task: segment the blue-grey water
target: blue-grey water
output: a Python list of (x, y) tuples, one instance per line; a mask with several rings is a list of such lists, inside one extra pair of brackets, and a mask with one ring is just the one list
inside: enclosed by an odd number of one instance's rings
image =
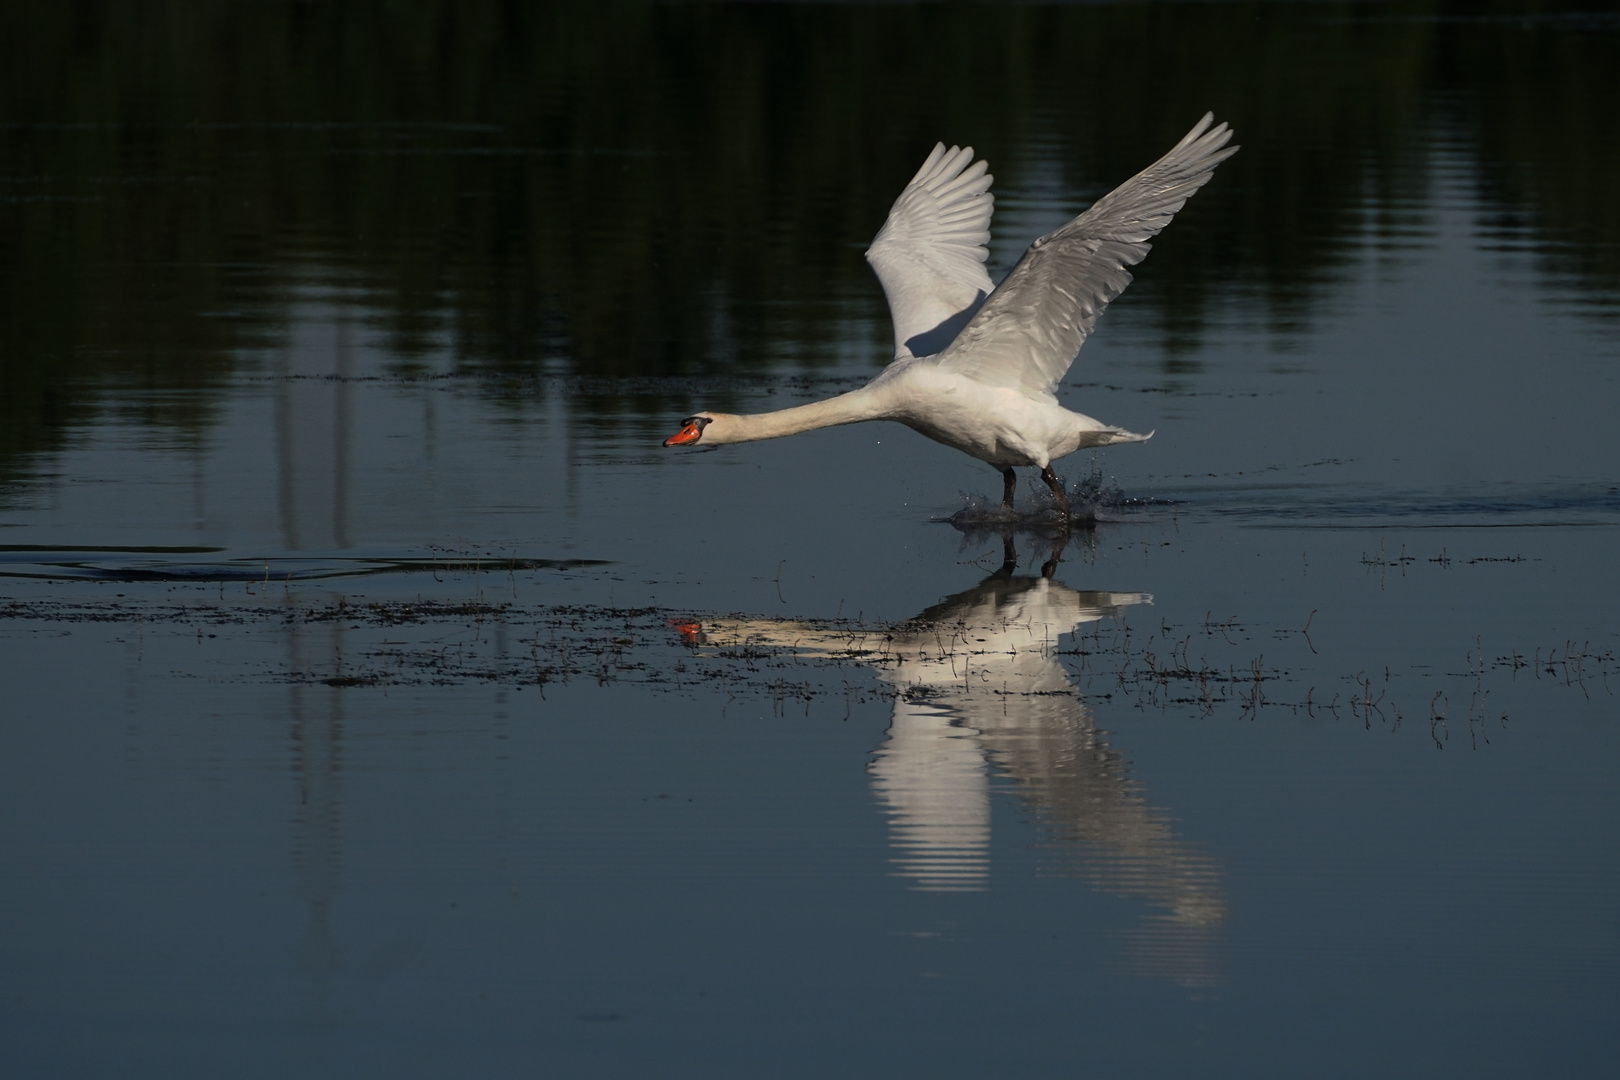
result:
[[(0, 26), (0, 590), (0, 1051), (15, 1076), (1601, 1076), (1620, 1050), (1620, 623), (1620, 433), (1619, 20), (1582, 5), (1224, 4), (977, 8), (757, 5), (512, 8), (420, 3), (379, 10), (289, 4), (17, 6)], [(1097, 528), (1055, 538), (957, 529), (945, 520), (1000, 493), (996, 472), (896, 425), (861, 425), (701, 452), (659, 446), (693, 408), (778, 409), (858, 386), (887, 360), (888, 316), (860, 252), (935, 139), (976, 145), (997, 175), (992, 272), (1168, 147), (1207, 108), (1244, 146), (1166, 231), (1068, 374), (1063, 403), (1154, 438), (1059, 463), (1102, 494)]]

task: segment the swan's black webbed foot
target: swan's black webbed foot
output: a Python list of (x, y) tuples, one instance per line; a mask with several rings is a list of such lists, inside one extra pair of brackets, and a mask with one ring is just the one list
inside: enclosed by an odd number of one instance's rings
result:
[(1001, 506), (1002, 513), (1010, 515), (1013, 511), (1013, 507), (1017, 480), (1016, 474), (1010, 466), (1004, 468), (1002, 473), (1004, 481), (1004, 491)]
[(1061, 522), (1065, 527), (1069, 523), (1071, 510), (1069, 502), (1061, 481), (1048, 464), (1041, 472), (1041, 478), (1049, 487), (1052, 492), (1055, 506), (1060, 516)]

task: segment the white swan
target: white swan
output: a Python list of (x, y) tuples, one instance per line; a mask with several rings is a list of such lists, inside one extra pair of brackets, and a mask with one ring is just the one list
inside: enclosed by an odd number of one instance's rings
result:
[(895, 331), (896, 359), (865, 387), (816, 403), (753, 416), (702, 411), (687, 418), (664, 446), (723, 444), (774, 438), (863, 420), (892, 420), (1001, 469), (1004, 480), (1003, 506), (1010, 509), (1016, 485), (1013, 465), (1038, 466), (1065, 520), (1069, 514), (1067, 498), (1049, 463), (1082, 448), (1149, 438), (1062, 408), (1054, 392), (1103, 309), (1133, 280), (1126, 267), (1140, 262), (1151, 248), (1148, 239), (1160, 232), (1221, 161), (1235, 153), (1228, 128), (1208, 114), (1167, 154), (1059, 229), (1035, 241), (997, 288), (984, 270), (993, 204), (986, 162), (973, 162), (973, 149), (937, 146), (899, 197), (866, 254), (887, 295)]

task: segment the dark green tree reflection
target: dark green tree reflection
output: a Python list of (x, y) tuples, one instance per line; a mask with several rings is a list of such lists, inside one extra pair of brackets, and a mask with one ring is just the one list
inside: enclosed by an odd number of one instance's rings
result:
[[(836, 342), (869, 342), (873, 369), (886, 359), (886, 312), (858, 253), (933, 140), (973, 143), (990, 161), (1004, 193), (1044, 169), (1084, 199), (1100, 194), (1162, 152), (1205, 108), (1232, 123), (1246, 149), (1178, 220), (1109, 322), (1159, 343), (1167, 377), (1187, 369), (1213, 322), (1238, 314), (1285, 338), (1303, 334), (1359, 249), (1413, 242), (1432, 206), (1437, 139), (1461, 154), (1490, 212), (1489, 235), (1537, 251), (1545, 274), (1595, 316), (1612, 317), (1620, 289), (1620, 213), (1611, 194), (1620, 144), (1620, 28), (1599, 10), (1549, 4), (1343, 3), (1121, 4), (1092, 7), (511, 4), (417, 0), (364, 4), (15, 3), (0, 11), (0, 483), (107, 410), (193, 439), (208, 428), (220, 390), (262, 348), (283, 342), (296, 303), (313, 292), (348, 305), (389, 343), (398, 371), (606, 377), (756, 374), (822, 364)], [(587, 415), (670, 409), (667, 397), (636, 392), (584, 402)], [(997, 237), (1010, 256), (1029, 240), (1003, 219)]]

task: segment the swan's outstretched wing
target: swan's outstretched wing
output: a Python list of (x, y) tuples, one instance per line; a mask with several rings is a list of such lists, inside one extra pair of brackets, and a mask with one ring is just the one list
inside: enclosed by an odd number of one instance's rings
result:
[(1029, 393), (1053, 393), (1102, 311), (1133, 279), (1126, 267), (1140, 262), (1151, 248), (1147, 240), (1161, 231), (1194, 192), (1208, 180), (1214, 168), (1239, 148), (1226, 146), (1232, 135), (1224, 123), (1211, 128), (1213, 114), (1207, 114), (1169, 153), (1098, 201), (1083, 214), (1035, 242), (938, 360), (940, 368), (964, 374), (988, 385), (1017, 388)]
[(968, 321), (994, 287), (984, 268), (993, 204), (986, 162), (973, 163), (973, 149), (937, 145), (897, 200), (866, 254), (884, 289), (894, 325), (897, 356), (927, 356), (942, 350)]

